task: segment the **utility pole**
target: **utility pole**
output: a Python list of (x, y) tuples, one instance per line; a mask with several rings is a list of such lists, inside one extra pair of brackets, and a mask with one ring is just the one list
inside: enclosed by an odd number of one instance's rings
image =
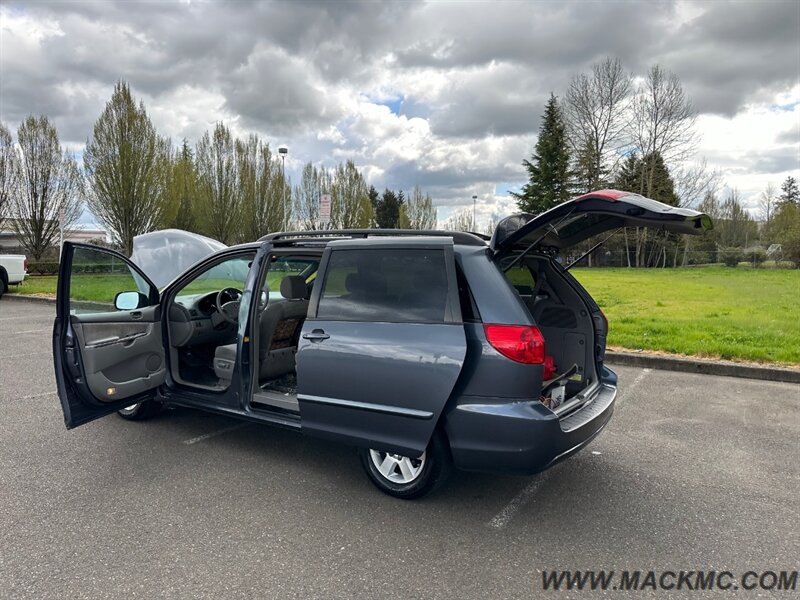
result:
[(283, 213), (282, 218), (282, 229), (285, 231), (288, 227), (288, 218), (287, 220), (288, 213), (286, 205), (286, 196), (285, 191), (286, 191), (285, 168), (285, 158), (288, 152), (288, 147), (279, 147), (278, 151), (282, 161), (282, 209)]

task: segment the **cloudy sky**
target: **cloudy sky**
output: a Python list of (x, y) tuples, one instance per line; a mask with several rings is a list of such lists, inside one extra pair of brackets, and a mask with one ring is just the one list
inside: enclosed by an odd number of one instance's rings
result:
[(770, 182), (778, 185), (789, 175), (800, 176), (800, 1), (704, 2), (323, 2), (27, 2), (1, 1), (0, 6), (0, 119), (13, 129), (28, 113), (43, 113), (54, 119), (63, 141), (79, 154), (117, 79), (127, 79), (161, 133), (193, 143), (219, 120), (239, 134), (258, 133), (276, 145), (288, 145), (287, 171), (295, 175), (306, 161), (329, 165), (351, 157), (375, 186), (408, 189), (418, 183), (435, 198), (442, 220), (477, 194), (481, 222), (493, 212), (508, 214), (514, 210), (507, 193), (525, 181), (521, 160), (532, 152), (544, 102), (551, 92), (561, 96), (571, 78), (607, 56), (616, 56), (633, 75), (643, 75), (655, 62), (678, 75), (699, 111), (696, 161), (703, 157), (754, 207), (757, 194)]

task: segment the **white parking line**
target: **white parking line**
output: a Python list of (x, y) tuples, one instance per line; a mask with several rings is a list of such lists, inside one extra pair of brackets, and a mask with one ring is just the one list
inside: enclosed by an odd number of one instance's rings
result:
[(489, 521), (488, 526), (497, 529), (503, 529), (516, 514), (534, 495), (549, 476), (551, 470), (538, 475), (535, 479), (522, 490), (496, 515)]
[(646, 376), (651, 372), (651, 368), (644, 368), (640, 374), (636, 377), (630, 385), (625, 386), (621, 394), (617, 397), (616, 402), (618, 402), (624, 398), (627, 397), (630, 392), (637, 387)]
[(194, 444), (229, 432), (235, 430), (248, 426), (251, 423), (241, 423), (217, 431), (204, 434), (184, 441), (181, 443), (188, 445)]
[(31, 333), (48, 332), (52, 332), (52, 327), (48, 327), (50, 328), (46, 328), (29, 330), (13, 332), (13, 334), (27, 334)]

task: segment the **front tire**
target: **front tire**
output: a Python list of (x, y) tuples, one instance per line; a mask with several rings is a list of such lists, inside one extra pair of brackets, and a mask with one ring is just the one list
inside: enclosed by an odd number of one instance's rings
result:
[(416, 499), (428, 494), (444, 483), (452, 468), (452, 460), (444, 435), (436, 431), (424, 453), (416, 459), (382, 451), (364, 448), (359, 449), (360, 459), (367, 475), (375, 486), (383, 492), (391, 496), (403, 499)]
[(153, 417), (162, 411), (163, 405), (159, 402), (151, 400), (147, 400), (142, 402), (131, 405), (122, 409), (118, 410), (118, 415), (126, 420), (137, 421), (145, 420)]

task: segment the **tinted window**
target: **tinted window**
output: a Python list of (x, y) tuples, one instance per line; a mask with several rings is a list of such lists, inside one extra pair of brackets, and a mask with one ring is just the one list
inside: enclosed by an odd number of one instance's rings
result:
[(448, 306), (448, 291), (444, 252), (440, 250), (414, 249), (371, 249), (367, 250), (337, 250), (332, 252), (316, 317), (322, 319), (360, 321), (403, 322), (444, 322)]
[(533, 275), (530, 269), (523, 264), (518, 264), (504, 272), (504, 275), (513, 286), (520, 296), (531, 296), (535, 287), (535, 283)]

